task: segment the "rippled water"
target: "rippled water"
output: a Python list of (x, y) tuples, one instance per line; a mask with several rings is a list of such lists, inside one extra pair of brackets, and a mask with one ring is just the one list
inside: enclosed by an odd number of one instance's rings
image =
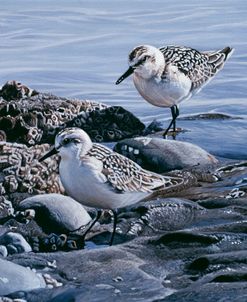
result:
[(140, 117), (147, 124), (155, 118), (167, 124), (171, 110), (156, 108), (143, 101), (135, 89), (130, 78), (117, 87), (114, 83), (127, 67), (127, 54), (135, 46), (143, 43), (158, 46), (173, 44), (190, 46), (199, 50), (219, 49), (229, 45), (235, 47), (235, 52), (225, 67), (207, 87), (192, 99), (180, 107), (181, 115), (185, 115), (204, 112), (221, 112), (242, 117), (243, 119), (216, 121), (180, 121), (179, 125), (191, 131), (181, 135), (177, 139), (196, 143), (217, 155), (233, 158), (247, 158), (246, 146), (247, 136), (247, 101), (246, 97), (247, 63), (247, 0), (201, 1), (193, 0), (179, 1), (103, 0), (71, 1), (67, 0), (53, 1), (14, 0), (0, 2), (0, 28), (1, 46), (0, 75), (1, 83), (11, 79), (16, 79), (40, 91), (48, 91), (57, 95), (98, 100), (110, 104), (122, 105)]

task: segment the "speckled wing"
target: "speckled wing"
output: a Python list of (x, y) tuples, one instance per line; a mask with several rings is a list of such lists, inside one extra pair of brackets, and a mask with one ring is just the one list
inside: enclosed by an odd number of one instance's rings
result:
[(192, 84), (191, 88), (191, 92), (197, 92), (214, 77), (219, 70), (223, 67), (226, 60), (228, 56), (232, 51), (231, 47), (227, 47), (221, 50), (213, 52), (200, 52), (194, 49), (188, 47), (172, 46), (160, 47), (161, 52), (163, 53), (167, 64), (173, 64), (190, 79)]
[(179, 178), (173, 177), (165, 176), (153, 173), (143, 169), (137, 164), (131, 160), (101, 145), (94, 144), (92, 149), (90, 150), (88, 154), (95, 157), (103, 163), (103, 167), (102, 172), (106, 177), (108, 182), (116, 192), (120, 193), (129, 192), (152, 192), (155, 190), (168, 187), (177, 185), (179, 182)]

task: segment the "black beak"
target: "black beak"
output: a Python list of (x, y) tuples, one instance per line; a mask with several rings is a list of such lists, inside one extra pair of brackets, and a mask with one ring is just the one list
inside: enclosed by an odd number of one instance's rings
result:
[(117, 80), (115, 84), (117, 85), (121, 83), (124, 79), (131, 75), (134, 71), (134, 68), (133, 67), (129, 67), (129, 69)]
[(44, 161), (44, 160), (53, 155), (58, 153), (58, 151), (55, 147), (49, 151), (37, 161), (41, 162)]

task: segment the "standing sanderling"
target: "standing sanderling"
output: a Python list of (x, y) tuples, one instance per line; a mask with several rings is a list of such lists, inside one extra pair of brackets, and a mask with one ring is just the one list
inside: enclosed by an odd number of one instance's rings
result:
[[(113, 210), (114, 216), (114, 225), (110, 245), (112, 244), (115, 232), (117, 220), (117, 215), (114, 210), (136, 203), (150, 196), (156, 190), (177, 187), (183, 180), (177, 177), (164, 176), (142, 169), (138, 164), (102, 145), (93, 143), (87, 133), (78, 128), (66, 128), (56, 135), (54, 148), (38, 160), (41, 161), (58, 152), (61, 157), (59, 169), (60, 179), (68, 195), (69, 195), (80, 203), (84, 205), (98, 209), (109, 209)], [(88, 232), (101, 215), (101, 211), (99, 210), (96, 218), (87, 231)]]
[(176, 119), (179, 114), (178, 104), (183, 101), (188, 99), (201, 90), (203, 86), (207, 84), (223, 67), (226, 61), (233, 52), (234, 49), (227, 47), (218, 51), (214, 51), (200, 52), (194, 49), (187, 47), (169, 46), (158, 48), (148, 45), (142, 45), (134, 48), (129, 55), (129, 68), (116, 82), (117, 85), (122, 82), (125, 78), (134, 73), (133, 79), (135, 87), (144, 99), (153, 105), (160, 107), (167, 107), (171, 108), (172, 120), (163, 135), (165, 137), (172, 126), (174, 133), (176, 130)]

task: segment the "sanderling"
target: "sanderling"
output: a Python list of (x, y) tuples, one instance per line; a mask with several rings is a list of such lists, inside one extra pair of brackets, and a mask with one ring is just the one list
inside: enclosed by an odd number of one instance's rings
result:
[(194, 49), (187, 47), (173, 46), (169, 46), (158, 48), (148, 45), (142, 45), (134, 48), (129, 55), (129, 69), (115, 82), (119, 85), (125, 78), (134, 73), (133, 79), (135, 87), (144, 99), (153, 105), (160, 107), (167, 107), (171, 108), (172, 120), (163, 135), (165, 137), (172, 126), (175, 134), (176, 128), (176, 119), (179, 114), (178, 104), (183, 101), (188, 99), (201, 90), (203, 86), (207, 84), (223, 67), (226, 61), (230, 56), (234, 49), (226, 46), (223, 50), (200, 52)]
[(78, 128), (66, 128), (56, 135), (54, 148), (38, 160), (41, 161), (58, 152), (61, 157), (59, 172), (61, 181), (65, 189), (66, 193), (83, 205), (99, 209), (97, 216), (93, 223), (91, 224), (90, 229), (99, 218), (101, 214), (101, 209), (111, 209), (114, 214), (113, 232), (111, 237), (110, 244), (112, 244), (116, 228), (117, 218), (116, 209), (136, 203), (150, 196), (155, 190), (175, 187), (181, 183), (180, 177), (163, 176), (143, 169), (137, 164), (131, 160), (123, 156), (100, 144), (93, 143), (85, 131)]

